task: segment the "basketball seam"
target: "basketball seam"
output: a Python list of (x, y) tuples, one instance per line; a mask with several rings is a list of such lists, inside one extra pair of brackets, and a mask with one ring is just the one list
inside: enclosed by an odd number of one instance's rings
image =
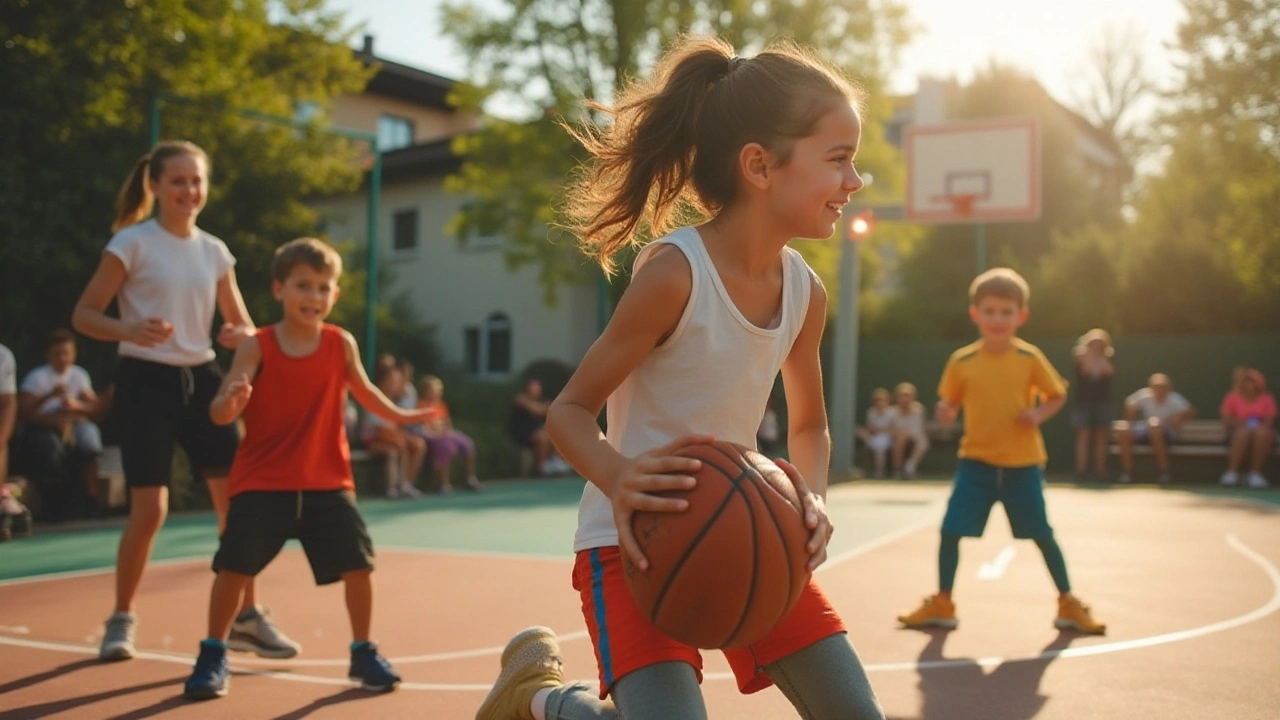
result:
[(650, 614), (650, 622), (656, 622), (666, 595), (678, 576), (680, 571), (706, 534), (724, 512), (728, 505), (736, 494), (742, 494), (742, 490), (738, 481), (741, 480), (741, 473), (736, 478), (716, 463), (698, 458), (716, 469), (729, 480), (730, 487), (719, 507), (711, 514), (690, 543), (688, 547), (675, 564), (655, 597)]
[(754, 596), (759, 577), (759, 567), (760, 559), (758, 538), (757, 538), (755, 513), (744, 486), (758, 486), (758, 482), (740, 483), (744, 480), (754, 480), (754, 476), (762, 475), (752, 465), (738, 462), (741, 453), (730, 454), (720, 445), (713, 445), (714, 449), (724, 455), (728, 461), (739, 469), (739, 475), (734, 480), (734, 487), (742, 494), (751, 527), (751, 547), (750, 578), (745, 602), (741, 608), (735, 625), (727, 638), (720, 643), (721, 647), (731, 645), (740, 632), (748, 616), (751, 600)]
[[(756, 491), (760, 497), (783, 547), (788, 579), (792, 578), (793, 568), (789, 542), (782, 528), (782, 524), (774, 512), (772, 506), (764, 496), (765, 488), (757, 486)], [(769, 491), (779, 496), (790, 505), (790, 500), (769, 485)], [(792, 598), (792, 591), (789, 590), (787, 604), (789, 608), (799, 596)], [(779, 616), (778, 621), (783, 619)]]

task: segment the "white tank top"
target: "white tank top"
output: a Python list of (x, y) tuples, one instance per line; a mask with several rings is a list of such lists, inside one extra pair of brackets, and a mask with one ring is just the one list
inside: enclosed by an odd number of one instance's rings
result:
[[(803, 325), (810, 298), (812, 272), (798, 252), (786, 247), (783, 253), (783, 295), (780, 313), (769, 330), (752, 325), (736, 308), (726, 290), (696, 229), (685, 227), (649, 244), (639, 253), (633, 269), (636, 273), (660, 245), (671, 244), (684, 253), (692, 272), (691, 291), (682, 316), (667, 341), (653, 350), (610, 396), (607, 403), (607, 441), (624, 456), (633, 457), (687, 434), (710, 433), (721, 439), (755, 448), (757, 431), (777, 375)], [(574, 551), (618, 544), (610, 500), (594, 484), (588, 483), (581, 499)]]

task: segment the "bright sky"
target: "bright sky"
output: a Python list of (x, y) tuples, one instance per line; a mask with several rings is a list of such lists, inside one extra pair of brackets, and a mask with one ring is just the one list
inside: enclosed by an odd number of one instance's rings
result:
[[(1171, 58), (1162, 46), (1173, 41), (1183, 11), (1179, 0), (903, 0), (922, 30), (903, 54), (900, 70), (892, 76), (892, 89), (899, 93), (913, 92), (919, 75), (970, 79), (974, 68), (984, 66), (991, 57), (1030, 70), (1059, 101), (1070, 101), (1082, 75), (1089, 70), (1088, 51), (1104, 28), (1134, 24), (1144, 36), (1148, 68), (1157, 79), (1168, 78)], [(441, 0), (329, 0), (331, 7), (347, 10), (349, 23), (363, 22), (375, 39), (375, 52), (381, 56), (456, 79), (466, 76), (462, 57), (441, 34), (438, 19)], [(494, 0), (473, 0), (483, 5), (501, 5)]]

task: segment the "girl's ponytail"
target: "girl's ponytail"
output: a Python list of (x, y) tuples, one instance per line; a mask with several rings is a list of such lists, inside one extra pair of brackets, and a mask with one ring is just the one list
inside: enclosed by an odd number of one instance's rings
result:
[(567, 227), (579, 236), (585, 249), (597, 258), (606, 273), (614, 270), (613, 256), (621, 249), (641, 242), (637, 235), (660, 236), (696, 215), (716, 215), (739, 197), (738, 155), (747, 143), (758, 143), (769, 151), (779, 166), (789, 161), (794, 142), (811, 134), (824, 114), (840, 104), (858, 104), (862, 96), (839, 71), (795, 43), (778, 43), (751, 58), (737, 58), (731, 45), (717, 38), (690, 36), (680, 40), (659, 62), (649, 79), (632, 85), (620, 94), (616, 108), (590, 107), (612, 116), (613, 123), (566, 128), (593, 157), (568, 192), (564, 208)]
[(661, 61), (649, 80), (631, 86), (621, 94), (616, 108), (593, 107), (614, 117), (609, 126), (585, 125), (568, 129), (596, 159), (571, 187), (565, 208), (569, 227), (579, 235), (584, 246), (610, 274), (614, 269), (613, 255), (637, 241), (635, 235), (644, 230), (651, 236), (664, 235), (688, 210), (703, 213), (716, 210), (689, 189), (698, 140), (699, 121), (709, 90), (729, 72), (734, 50), (728, 43), (712, 38), (698, 38), (684, 42)]
[(147, 153), (138, 160), (119, 191), (116, 202), (117, 215), (110, 229), (115, 232), (143, 221), (151, 215), (154, 198), (147, 180), (151, 162), (151, 154)]

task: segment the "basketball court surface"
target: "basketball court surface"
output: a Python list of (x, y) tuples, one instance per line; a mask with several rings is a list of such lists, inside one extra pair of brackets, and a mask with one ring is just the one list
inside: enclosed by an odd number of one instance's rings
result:
[[(1280, 699), (1280, 493), (1223, 493), (1151, 488), (1049, 487), (1048, 506), (1077, 591), (1110, 626), (1105, 638), (1054, 630), (1055, 592), (1034, 543), (1012, 540), (1001, 510), (995, 510), (985, 538), (963, 542), (956, 594), (960, 624), (953, 632), (900, 630), (893, 619), (936, 588), (936, 533), (949, 487), (945, 482), (858, 482), (832, 488), (828, 502), (835, 529), (830, 560), (816, 576), (842, 615), (889, 718), (941, 720), (1276, 718)], [(201, 704), (184, 701), (180, 693), (205, 627), (216, 523), (210, 513), (172, 517), (157, 541), (155, 558), (138, 595), (138, 658), (104, 665), (95, 656), (113, 593), (112, 566), (120, 525), (45, 534), (0, 545), (0, 718), (415, 718), (457, 720), (471, 719), (497, 672), (499, 653), (509, 636), (527, 625), (548, 625), (560, 634), (570, 678), (595, 678), (595, 663), (570, 578), (571, 542), (581, 481), (494, 483), (485, 493), (409, 501), (362, 501), (378, 551), (374, 637), (406, 682), (394, 693), (373, 696), (345, 680), (349, 634), (340, 585), (314, 587), (302, 551), (292, 544), (260, 578), (260, 595), (282, 628), (305, 646), (299, 658), (276, 662), (233, 653), (231, 694)], [(776, 688), (741, 697), (720, 654), (707, 652), (704, 691), (713, 720), (763, 720), (798, 716)]]

